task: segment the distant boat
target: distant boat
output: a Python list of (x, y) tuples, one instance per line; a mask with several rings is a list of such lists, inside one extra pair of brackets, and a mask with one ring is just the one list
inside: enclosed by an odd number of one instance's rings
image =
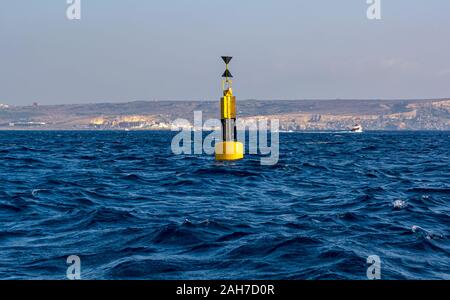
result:
[(363, 129), (361, 125), (357, 124), (353, 126), (351, 130), (351, 132), (358, 133), (362, 133), (363, 131)]

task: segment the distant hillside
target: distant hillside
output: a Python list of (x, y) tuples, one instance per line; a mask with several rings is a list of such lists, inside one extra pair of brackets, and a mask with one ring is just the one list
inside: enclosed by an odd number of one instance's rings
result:
[[(254, 119), (261, 117), (275, 118), (280, 119), (282, 128), (288, 130), (338, 130), (347, 129), (355, 123), (360, 123), (368, 130), (450, 130), (450, 100), (445, 99), (437, 100), (314, 100), (270, 101), (254, 100), (238, 101), (237, 106), (239, 117), (250, 122)], [(217, 118), (219, 114), (219, 101), (140, 101), (139, 102), (38, 106), (0, 106), (0, 129), (118, 129), (129, 128), (152, 129), (168, 129), (172, 121), (178, 118), (184, 118), (192, 120), (194, 111), (202, 111), (204, 118)]]

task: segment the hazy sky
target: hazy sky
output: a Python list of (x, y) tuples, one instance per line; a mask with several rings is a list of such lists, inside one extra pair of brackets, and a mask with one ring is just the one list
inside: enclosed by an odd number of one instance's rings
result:
[(225, 1), (207, 0), (81, 0), (81, 21), (69, 21), (66, 17), (67, 0), (5, 0), (0, 2), (0, 102), (16, 105), (29, 104), (36, 101), (43, 104), (129, 101), (140, 100), (216, 100), (221, 96), (220, 77), (224, 69), (220, 56), (225, 54), (235, 56), (229, 68), (235, 77), (234, 89), (238, 99), (408, 98), (433, 98), (450, 97), (450, 0), (381, 0), (382, 21), (367, 20), (367, 0), (229, 0)]

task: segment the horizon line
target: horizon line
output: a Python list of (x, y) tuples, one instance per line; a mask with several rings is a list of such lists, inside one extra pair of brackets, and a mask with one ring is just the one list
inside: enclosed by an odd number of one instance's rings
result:
[[(442, 97), (440, 98), (359, 98), (336, 98), (332, 99), (330, 98), (326, 98), (284, 99), (254, 99), (250, 98), (246, 99), (238, 100), (238, 102), (252, 101), (271, 102), (279, 102), (288, 101), (292, 102), (299, 101), (437, 101), (450, 100), (450, 97)], [(214, 102), (218, 100), (191, 100), (171, 99), (173, 100), (165, 99), (155, 99), (153, 100), (136, 100), (112, 102), (103, 101), (99, 102), (87, 102), (59, 104), (42, 104), (35, 101), (31, 104), (27, 105), (16, 105), (3, 102), (0, 102), (0, 105), (7, 105), (10, 107), (32, 107), (37, 105), (40, 106), (61, 106), (84, 105), (114, 104), (126, 104), (144, 102)]]

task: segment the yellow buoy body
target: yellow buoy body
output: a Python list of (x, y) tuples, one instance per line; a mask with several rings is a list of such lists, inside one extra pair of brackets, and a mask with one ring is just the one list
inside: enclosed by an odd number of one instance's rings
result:
[(226, 79), (222, 81), (223, 96), (220, 102), (222, 137), (222, 142), (218, 142), (215, 146), (215, 158), (219, 161), (229, 161), (242, 159), (244, 156), (244, 149), (243, 144), (237, 141), (236, 118), (236, 98), (233, 94), (230, 77), (232, 76), (228, 69), (228, 64), (232, 57), (222, 57), (226, 65), (226, 69), (223, 75)]
[(220, 142), (215, 145), (215, 156), (216, 160), (221, 161), (229, 161), (243, 159), (244, 155), (244, 153), (243, 144), (239, 142), (233, 141), (229, 141), (227, 142)]

